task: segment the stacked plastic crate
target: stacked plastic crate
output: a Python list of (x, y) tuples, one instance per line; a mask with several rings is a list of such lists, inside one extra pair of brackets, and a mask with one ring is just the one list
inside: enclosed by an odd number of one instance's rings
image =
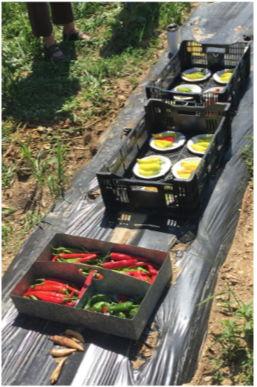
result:
[[(103, 200), (107, 209), (116, 210), (125, 210), (154, 213), (171, 217), (193, 218), (198, 215), (202, 196), (210, 180), (222, 164), (225, 154), (230, 146), (231, 136), (231, 111), (235, 109), (241, 97), (250, 72), (250, 42), (238, 42), (230, 45), (210, 44), (204, 44), (193, 41), (182, 41), (179, 49), (156, 79), (148, 83), (146, 87), (146, 93), (148, 101), (145, 107), (145, 112), (116, 153), (101, 169), (97, 174)], [(139, 172), (142, 159), (146, 162), (149, 157), (152, 161), (159, 159), (162, 166), (159, 173), (152, 174)], [(156, 138), (165, 136), (170, 139), (173, 133), (175, 138), (171, 146), (164, 147)], [(185, 166), (196, 163), (197, 167), (191, 174), (183, 174), (183, 162)], [(197, 145), (198, 141), (205, 142), (205, 150), (201, 148), (201, 144)], [(206, 145), (207, 138), (210, 143)]]

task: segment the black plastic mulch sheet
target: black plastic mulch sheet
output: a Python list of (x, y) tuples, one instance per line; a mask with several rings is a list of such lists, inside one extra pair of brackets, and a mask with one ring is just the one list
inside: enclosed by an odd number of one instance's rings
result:
[[(53, 349), (53, 343), (46, 337), (64, 332), (65, 324), (19, 314), (10, 300), (9, 293), (35, 260), (43, 248), (53, 236), (57, 232), (116, 242), (129, 230), (127, 244), (167, 251), (174, 245), (175, 241), (189, 242), (196, 235), (195, 239), (186, 252), (178, 254), (176, 264), (181, 269), (176, 284), (166, 289), (152, 317), (141, 336), (141, 342), (147, 338), (152, 321), (159, 334), (155, 350), (150, 358), (137, 370), (133, 369), (131, 361), (133, 357), (135, 345), (133, 341), (85, 329), (83, 333), (86, 343), (84, 352), (75, 353), (66, 360), (57, 385), (179, 385), (189, 382), (195, 371), (206, 332), (211, 302), (196, 306), (203, 299), (213, 294), (219, 267), (223, 264), (232, 242), (239, 216), (239, 210), (249, 177), (248, 172), (241, 154), (242, 147), (250, 142), (247, 136), (253, 135), (253, 109), (252, 72), (239, 106), (238, 111), (232, 122), (232, 142), (225, 166), (218, 171), (216, 178), (212, 180), (203, 201), (201, 213), (196, 221), (183, 222), (174, 220), (152, 219), (142, 214), (131, 214), (131, 218), (123, 214), (107, 214), (100, 195), (94, 200), (89, 194), (98, 188), (95, 173), (99, 168), (115, 151), (121, 140), (122, 129), (137, 120), (143, 111), (144, 93), (143, 85), (152, 77), (159, 73), (168, 61), (168, 48), (151, 72), (135, 92), (110, 128), (108, 137), (92, 162), (78, 174), (66, 196), (66, 201), (58, 201), (49, 213), (30, 235), (15, 258), (2, 280), (2, 385), (48, 385), (50, 376), (57, 364), (47, 351)], [(201, 3), (183, 27), (183, 39), (193, 39), (192, 29), (197, 21), (198, 34), (202, 35), (198, 41), (219, 41), (231, 43), (242, 38), (247, 28), (252, 29), (253, 3)], [(207, 260), (215, 260), (217, 268)], [(235, 31), (239, 25), (243, 29)]]

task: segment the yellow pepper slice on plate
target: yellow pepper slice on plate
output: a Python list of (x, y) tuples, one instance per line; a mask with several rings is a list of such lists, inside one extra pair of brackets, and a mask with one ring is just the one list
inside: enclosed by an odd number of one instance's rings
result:
[(160, 171), (160, 169), (150, 170), (152, 171), (146, 171), (142, 169), (140, 169), (138, 170), (139, 174), (141, 174), (143, 176), (152, 176), (157, 175)]
[(161, 164), (164, 162), (158, 157), (153, 157), (155, 156), (151, 157), (147, 159), (137, 159), (137, 161), (140, 165), (142, 164), (146, 164), (158, 162)]
[(161, 140), (154, 140), (154, 144), (159, 148), (163, 149), (168, 147), (172, 147), (173, 145), (173, 143), (169, 141)]
[(148, 164), (139, 164), (139, 169), (146, 171), (150, 171), (152, 170), (159, 169), (159, 170), (161, 169), (161, 165), (156, 163), (150, 163)]

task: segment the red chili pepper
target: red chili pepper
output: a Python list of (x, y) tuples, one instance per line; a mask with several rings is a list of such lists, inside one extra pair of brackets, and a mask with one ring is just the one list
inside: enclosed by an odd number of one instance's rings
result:
[(64, 280), (56, 278), (52, 278), (48, 277), (50, 278), (43, 278), (34, 280), (37, 282), (48, 283), (50, 283), (51, 282), (63, 284), (68, 284), (77, 290), (79, 290), (79, 288), (75, 285), (70, 283), (66, 280)]
[(163, 141), (164, 140), (172, 142), (174, 142), (174, 137), (170, 136), (172, 137), (167, 137), (159, 138), (157, 139)]
[(127, 271), (123, 274), (130, 276), (134, 276), (134, 273), (136, 273), (131, 271)]
[(68, 302), (72, 301), (71, 296), (73, 296), (72, 292), (71, 295), (68, 297), (67, 297), (63, 294), (53, 292), (41, 291), (31, 291), (24, 294), (25, 297), (29, 296), (33, 296), (43, 301), (55, 303), (60, 304), (66, 303), (64, 302), (68, 301)]
[(55, 255), (52, 260), (54, 262), (56, 262), (58, 258), (58, 255)]
[(30, 291), (48, 291), (65, 294), (66, 293), (67, 295), (68, 290), (65, 284), (61, 284), (45, 283), (46, 284), (38, 285), (32, 285), (29, 290)]
[(139, 271), (140, 275), (142, 276), (151, 277), (151, 274), (150, 273), (146, 273)]
[[(48, 285), (52, 284), (55, 285), (66, 286), (66, 289), (71, 290), (71, 291), (74, 290), (77, 292), (79, 291), (79, 288), (75, 285), (73, 283), (71, 287), (67, 282), (68, 281), (62, 280), (52, 279), (48, 278), (50, 279), (41, 279), (41, 283), (39, 283), (31, 286), (32, 291), (34, 286)], [(40, 280), (35, 280), (38, 281)]]
[(96, 273), (95, 276), (97, 279), (103, 279), (104, 278), (102, 274), (98, 273)]
[(135, 273), (134, 271), (134, 277), (141, 280), (148, 282), (152, 281), (150, 280), (152, 279), (148, 276), (142, 276), (142, 273), (140, 271), (136, 271)]
[(77, 301), (72, 301), (70, 302), (66, 302), (65, 305), (68, 306), (75, 306), (76, 302)]
[(74, 292), (79, 293), (79, 291), (65, 284), (57, 284), (49, 282), (50, 283), (45, 283), (41, 285), (32, 285), (31, 287), (33, 291), (51, 291), (59, 293), (67, 293), (68, 291), (69, 290)]
[(128, 267), (133, 264), (136, 263), (136, 260), (125, 260), (127, 261), (110, 262), (105, 262), (103, 265), (104, 268), (109, 269), (118, 269)]
[(77, 262), (81, 262), (90, 261), (98, 257), (97, 256), (96, 254), (92, 254), (90, 255), (86, 256), (88, 257), (79, 258), (77, 261)]
[(92, 270), (86, 278), (82, 287), (80, 291), (78, 296), (78, 300), (82, 297), (84, 293), (91, 283), (94, 277), (94, 275), (96, 271), (94, 270)]
[(158, 270), (157, 270), (152, 266), (148, 264), (147, 267), (148, 265), (148, 269), (151, 275), (157, 275), (158, 274)]
[(107, 314), (107, 310), (106, 306), (103, 306), (103, 313), (106, 314)]
[(156, 277), (156, 275), (153, 275), (151, 279), (151, 283), (150, 281), (151, 285), (154, 281)]
[(135, 256), (131, 255), (123, 254), (112, 252), (111, 255), (111, 259), (115, 260), (116, 261), (130, 260), (132, 259), (138, 261), (149, 262), (149, 259), (144, 258), (139, 256)]
[(136, 279), (151, 283), (151, 281), (150, 277), (146, 277), (138, 275), (135, 275), (135, 277)]
[(129, 268), (133, 268), (141, 266), (148, 266), (148, 264), (144, 262), (136, 262), (132, 263), (129, 267)]

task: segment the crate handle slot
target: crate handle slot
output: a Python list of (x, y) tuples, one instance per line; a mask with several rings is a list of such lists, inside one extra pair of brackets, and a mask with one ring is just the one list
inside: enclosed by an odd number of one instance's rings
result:
[(194, 111), (185, 111), (182, 110), (178, 111), (178, 114), (181, 115), (193, 116), (197, 116), (200, 115), (200, 112)]
[(209, 53), (216, 54), (217, 57), (220, 54), (225, 54), (226, 52), (226, 48), (218, 47), (209, 47), (206, 49), (206, 53)]

